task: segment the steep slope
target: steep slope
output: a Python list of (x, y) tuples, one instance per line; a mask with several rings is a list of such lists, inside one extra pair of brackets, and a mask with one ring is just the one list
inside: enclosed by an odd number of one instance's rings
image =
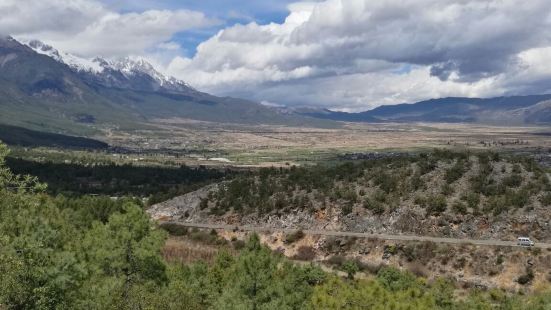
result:
[(539, 102), (539, 103), (528, 108), (521, 109), (519, 112), (525, 115), (525, 119), (529, 122), (544, 123), (551, 123), (551, 99), (546, 101)]
[(158, 91), (184, 93), (199, 93), (183, 81), (163, 75), (144, 59), (127, 57), (115, 60), (109, 60), (99, 57), (88, 59), (57, 50), (51, 46), (37, 40), (32, 40), (26, 44), (35, 51), (40, 54), (46, 55), (59, 62), (67, 65), (89, 83), (101, 85), (107, 87), (157, 92)]
[(0, 122), (7, 124), (57, 132), (64, 131), (83, 134), (94, 132), (94, 127), (87, 126), (83, 123), (103, 122), (108, 123), (121, 122), (121, 125), (126, 124), (125, 120), (134, 121), (132, 115), (107, 99), (99, 95), (74, 72), (67, 66), (47, 56), (38, 54), (31, 49), (9, 37), (0, 40)]
[(128, 57), (114, 60), (107, 60), (102, 58), (86, 59), (57, 50), (50, 46), (35, 40), (27, 44), (37, 52), (48, 55), (59, 62), (66, 64), (88, 84), (93, 86), (97, 92), (115, 102), (136, 111), (144, 119), (171, 118), (175, 117), (214, 122), (256, 124), (318, 125), (328, 126), (327, 122), (321, 122), (295, 115), (288, 115), (250, 101), (233, 98), (222, 98), (199, 92), (183, 81), (162, 74), (144, 59)]
[(197, 91), (182, 81), (162, 75), (144, 60), (128, 58), (114, 61), (110, 61), (98, 58), (89, 60), (58, 51), (51, 47), (33, 40), (27, 47), (9, 36), (0, 40), (0, 123), (25, 127), (32, 129), (77, 134), (92, 134), (100, 128), (119, 128), (123, 129), (150, 128), (150, 123), (154, 120), (166, 118), (181, 118), (214, 122), (225, 122), (229, 123), (331, 126), (329, 122), (296, 115), (288, 115), (250, 101), (230, 98), (221, 98)]

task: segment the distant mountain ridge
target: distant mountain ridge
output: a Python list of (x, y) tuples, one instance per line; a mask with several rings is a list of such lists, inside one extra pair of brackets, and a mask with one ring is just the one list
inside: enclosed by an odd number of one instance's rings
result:
[(353, 122), (432, 122), (455, 123), (478, 123), (508, 125), (541, 124), (551, 124), (551, 94), (535, 95), (488, 98), (472, 98), (452, 97), (437, 99), (432, 99), (410, 104), (404, 104), (381, 106), (372, 110), (356, 113), (339, 112), (328, 110), (296, 110), (299, 114), (322, 119)]

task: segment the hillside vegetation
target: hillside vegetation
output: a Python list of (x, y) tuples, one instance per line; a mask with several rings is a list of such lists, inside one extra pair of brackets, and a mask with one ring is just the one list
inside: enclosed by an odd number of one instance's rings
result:
[(40, 182), (48, 184), (47, 192), (53, 195), (62, 194), (69, 196), (76, 196), (88, 194), (97, 194), (113, 196), (131, 196), (145, 198), (149, 198), (149, 203), (156, 203), (197, 189), (207, 184), (221, 180), (233, 173), (229, 171), (182, 166), (178, 167), (153, 167), (129, 165), (118, 165), (113, 163), (105, 164), (76, 164), (47, 162), (39, 162), (9, 157), (6, 161), (7, 166), (16, 174), (36, 176)]
[(56, 147), (68, 149), (86, 149), (99, 150), (106, 149), (110, 146), (108, 144), (97, 140), (86, 138), (36, 131), (14, 126), (2, 125), (0, 123), (0, 140), (9, 145), (13, 145), (29, 147)]
[(17, 176), (5, 167), (6, 148), (0, 145), (0, 275), (0, 309), (362, 309), (367, 305), (375, 309), (544, 309), (551, 301), (549, 292), (526, 296), (512, 295), (497, 291), (486, 293), (475, 291), (468, 292), (466, 297), (459, 299), (454, 296), (455, 287), (452, 282), (442, 279), (432, 283), (392, 268), (381, 269), (375, 278), (367, 280), (354, 280), (355, 267), (350, 264), (348, 279), (341, 278), (312, 265), (295, 265), (261, 245), (257, 236), (253, 234), (247, 243), (233, 256), (222, 250), (211, 265), (204, 262), (188, 264), (166, 261), (160, 252), (167, 236), (150, 221), (139, 200), (125, 199), (112, 200), (106, 197), (67, 198), (62, 196), (52, 197), (44, 194), (45, 186), (32, 177)]
[(428, 214), (439, 214), (445, 212), (483, 214), (491, 213), (496, 214), (512, 209), (531, 208), (542, 205), (549, 206), (551, 196), (551, 188), (549, 180), (543, 169), (528, 158), (502, 158), (496, 153), (459, 153), (444, 151), (435, 151), (428, 154), (341, 164), (331, 167), (319, 166), (314, 168), (264, 169), (258, 173), (237, 178), (224, 186), (209, 197), (215, 205), (212, 212), (225, 212), (231, 210), (247, 213), (253, 211), (260, 213), (284, 211), (293, 208), (309, 208), (313, 209), (335, 203), (342, 207), (343, 213), (347, 214), (357, 207), (363, 207), (375, 214), (390, 212), (404, 204), (418, 205), (424, 208)]
[[(506, 156), (488, 152), (478, 153), (437, 150), (430, 153), (339, 164), (334, 166), (294, 167), (287, 169), (264, 169), (259, 172), (239, 176), (230, 182), (224, 183), (204, 198), (200, 206), (212, 215), (221, 216), (230, 213), (250, 218), (252, 213), (258, 218), (276, 215), (283, 217), (296, 211), (308, 214), (338, 215), (341, 224), (350, 229), (376, 229), (382, 225), (376, 218), (389, 219), (385, 224), (392, 230), (451, 235), (464, 233), (471, 234), (485, 233), (476, 227), (479, 220), (496, 221), (507, 221), (523, 214), (542, 215), (541, 220), (548, 219), (551, 206), (551, 185), (547, 173), (531, 159), (524, 157)], [(551, 237), (541, 226), (534, 231), (543, 238)], [(454, 231), (449, 223), (459, 224), (460, 229)], [(436, 225), (438, 231), (422, 231)], [(424, 227), (417, 224), (427, 224), (432, 220), (429, 226)]]

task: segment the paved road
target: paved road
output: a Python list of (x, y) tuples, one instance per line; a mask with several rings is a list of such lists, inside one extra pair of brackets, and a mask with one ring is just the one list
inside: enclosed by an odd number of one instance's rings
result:
[[(492, 240), (468, 239), (448, 238), (424, 236), (404, 235), (379, 234), (351, 232), (320, 230), (303, 230), (304, 233), (314, 235), (336, 236), (366, 238), (373, 238), (386, 240), (409, 241), (429, 241), (437, 243), (466, 244), (489, 246), (517, 246), (516, 242), (512, 241)], [(289, 233), (294, 232), (298, 229), (290, 229), (274, 228), (247, 226), (241, 226), (221, 224), (207, 224), (197, 223), (175, 222), (163, 222), (166, 223), (171, 223), (189, 227), (212, 229), (233, 230), (237, 228), (243, 231), (270, 232), (282, 232)], [(534, 247), (541, 248), (551, 248), (551, 243), (543, 243), (537, 242)]]

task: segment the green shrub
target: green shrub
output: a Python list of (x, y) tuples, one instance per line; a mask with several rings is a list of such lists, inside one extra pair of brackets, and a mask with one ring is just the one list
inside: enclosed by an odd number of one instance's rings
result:
[(395, 268), (390, 267), (386, 267), (381, 269), (377, 274), (377, 279), (383, 286), (391, 291), (397, 291), (406, 290), (415, 286), (416, 284), (416, 280), (414, 275), (408, 272), (402, 272)]
[(385, 245), (384, 250), (385, 253), (389, 253), (389, 254), (393, 255), (397, 254), (398, 249), (396, 245), (392, 244), (393, 245)]
[(468, 207), (474, 210), (475, 210), (478, 208), (480, 201), (480, 194), (470, 192), (465, 195), (462, 198), (467, 204)]
[(358, 200), (358, 196), (355, 190), (353, 189), (349, 189), (343, 192), (342, 198), (350, 202), (354, 203)]
[(381, 172), (375, 176), (373, 180), (375, 185), (379, 186), (381, 190), (382, 190), (387, 193), (393, 192), (397, 189), (399, 182), (398, 176), (396, 175), (391, 175), (384, 172)]
[(466, 171), (466, 165), (465, 161), (461, 160), (457, 160), (457, 161), (451, 168), (447, 170), (444, 177), (448, 185), (460, 179)]
[(347, 278), (349, 279), (353, 279), (355, 274), (359, 271), (359, 268), (355, 261), (350, 260), (346, 260), (341, 266), (340, 269), (347, 273)]
[(385, 210), (384, 204), (374, 199), (366, 198), (363, 203), (364, 208), (365, 208), (371, 211), (373, 214), (378, 215), (382, 214), (386, 211)]
[(502, 196), (493, 196), (489, 197), (484, 206), (484, 211), (489, 213), (490, 212), (491, 212), (495, 215), (502, 214), (500, 213), (504, 212), (508, 210), (509, 203), (508, 205), (506, 198)]
[(174, 223), (163, 223), (159, 225), (160, 228), (166, 231), (171, 235), (176, 236), (180, 236), (187, 235), (188, 231), (188, 228), (184, 226)]
[(447, 198), (442, 195), (435, 195), (437, 196), (432, 196), (428, 197), (427, 202), (427, 213), (430, 215), (438, 215), (443, 212), (446, 211), (447, 207), (447, 203), (446, 199)]
[(519, 174), (513, 174), (511, 175), (506, 177), (502, 180), (502, 184), (507, 187), (519, 187), (522, 183), (522, 176)]
[(383, 203), (387, 201), (388, 194), (380, 190), (377, 190), (373, 193), (372, 198), (379, 202)]
[(529, 283), (534, 279), (534, 275), (532, 270), (531, 268), (527, 268), (526, 273), (518, 277), (516, 281), (520, 284), (523, 285), (525, 285)]
[(521, 189), (522, 190), (513, 191), (509, 191), (507, 192), (505, 197), (506, 201), (506, 204), (509, 205), (519, 208), (524, 207), (528, 202), (530, 197), (528, 191)]
[(342, 206), (342, 214), (345, 216), (353, 212), (353, 207), (352, 203), (348, 202)]
[(536, 256), (540, 255), (542, 250), (540, 249), (542, 248), (538, 248), (532, 247), (533, 248), (529, 248), (529, 250), (532, 254), (532, 255)]
[(457, 201), (452, 204), (452, 210), (457, 213), (462, 214), (466, 214), (467, 212), (467, 207), (465, 203), (458, 201)]

